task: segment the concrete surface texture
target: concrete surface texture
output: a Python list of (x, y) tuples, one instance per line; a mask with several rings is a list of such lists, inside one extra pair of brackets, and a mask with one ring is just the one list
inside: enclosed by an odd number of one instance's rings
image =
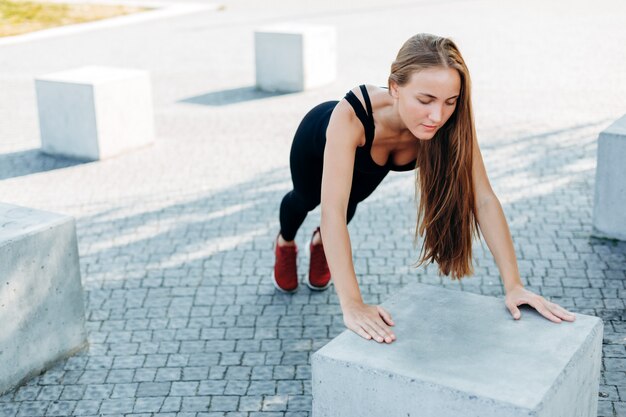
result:
[(600, 133), (598, 141), (596, 179), (593, 218), (594, 235), (601, 237), (626, 240), (626, 114)]
[(91, 161), (109, 158), (133, 149), (151, 144), (154, 140), (154, 121), (150, 77), (149, 72), (139, 70), (98, 66), (87, 66), (37, 77), (35, 81), (37, 93), (37, 102), (42, 149), (45, 153)]
[(598, 317), (578, 314), (574, 323), (551, 323), (531, 308), (523, 321), (514, 320), (499, 298), (461, 292), (418, 283), (408, 285), (382, 304), (398, 323), (394, 331), (399, 340), (388, 346), (370, 342), (347, 330), (312, 355), (313, 417), (383, 415), (435, 417), (473, 416), (477, 417), (500, 416), (596, 416), (601, 362), (603, 323)]
[(259, 89), (270, 92), (297, 92), (331, 83), (336, 77), (337, 50), (336, 45), (336, 29), (331, 26), (289, 23), (277, 24), (279, 25), (261, 27), (255, 30), (255, 62), (256, 84)]
[(4, 393), (31, 377), (40, 373), (58, 361), (67, 357), (86, 346), (84, 297), (79, 268), (77, 240), (74, 221), (71, 217), (0, 203), (0, 276), (2, 280), (0, 287), (0, 393)]
[[(323, 293), (312, 293), (304, 285), (291, 297), (277, 293), (270, 280), (280, 200), (290, 190), (289, 147), (299, 121), (310, 108), (324, 100), (339, 99), (358, 84), (386, 85), (389, 65), (403, 42), (416, 32), (431, 32), (455, 38), (470, 68), (479, 141), (491, 183), (502, 204), (511, 229), (523, 283), (528, 288), (577, 313), (599, 316), (605, 321), (598, 416), (626, 415), (625, 243), (591, 238), (597, 135), (624, 114), (626, 51), (623, 47), (625, 3), (620, 0), (578, 1), (351, 1), (321, 0), (315, 2), (228, 0), (223, 11), (205, 12), (0, 47), (0, 194), (3, 201), (75, 216), (86, 304), (89, 351), (66, 361), (20, 388), (0, 397), (0, 415), (84, 415), (218, 417), (309, 417), (311, 409), (310, 355), (346, 329), (333, 287)], [(85, 65), (101, 65), (148, 70), (152, 76), (157, 137), (153, 146), (87, 165), (40, 154), (34, 77)], [(413, 281), (482, 295), (504, 296), (498, 271), (485, 243), (475, 245), (476, 275), (459, 283), (438, 276), (434, 265), (413, 269), (419, 248), (412, 247), (415, 217), (413, 173), (392, 173), (358, 209), (349, 227), (357, 276), (365, 302), (379, 303)], [(254, 90), (254, 29), (286, 20), (337, 27), (338, 73), (335, 83), (299, 94), (264, 94)], [(319, 208), (306, 219), (295, 240), (302, 249), (319, 221)], [(303, 250), (297, 261), (302, 281), (309, 267)]]

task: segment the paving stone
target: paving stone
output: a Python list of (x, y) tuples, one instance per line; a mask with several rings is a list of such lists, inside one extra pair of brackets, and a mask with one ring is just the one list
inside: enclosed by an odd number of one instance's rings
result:
[(251, 414), (250, 412), (250, 417), (283, 417), (284, 413), (282, 412), (252, 412)]
[(53, 401), (50, 405), (46, 411), (46, 416), (61, 416), (66, 417), (64, 416), (72, 415), (72, 412), (76, 406), (76, 401)]
[(619, 400), (619, 397), (617, 387), (608, 385), (600, 385), (599, 396), (599, 398), (604, 399), (608, 399), (614, 401)]
[(79, 379), (78, 382), (82, 384), (101, 384), (105, 383), (108, 373), (107, 371), (85, 371)]
[(157, 369), (155, 368), (142, 368), (135, 371), (134, 382), (151, 382), (155, 380), (156, 373)]
[(240, 365), (242, 360), (243, 353), (241, 352), (226, 352), (221, 355), (220, 364), (221, 365)]
[(227, 382), (223, 380), (204, 380), (206, 381), (201, 381), (198, 390), (198, 395), (223, 395)]
[(188, 380), (192, 381), (196, 380), (205, 380), (208, 376), (209, 368), (208, 366), (202, 367), (199, 366), (195, 367), (185, 367), (182, 369), (183, 375), (182, 379), (186, 381)]
[(22, 403), (5, 403), (7, 404), (2, 404), (2, 407), (0, 407), (0, 416), (5, 417), (15, 417), (21, 404)]
[(170, 394), (172, 383), (168, 382), (142, 382), (138, 384), (136, 393), (137, 397), (157, 397), (166, 396)]
[(110, 384), (95, 384), (86, 386), (83, 392), (82, 399), (88, 399), (97, 400), (106, 399), (110, 397), (114, 387), (114, 385)]
[(224, 390), (224, 395), (245, 395), (248, 389), (250, 383), (247, 379), (245, 380), (232, 380), (228, 381), (226, 386)]
[(276, 392), (276, 381), (252, 381), (249, 386), (247, 393), (249, 395), (274, 395)]
[(77, 402), (77, 403), (74, 409), (73, 414), (77, 416), (96, 415), (100, 407), (101, 401), (97, 400), (81, 400)]
[(136, 383), (131, 383), (127, 384), (115, 384), (113, 391), (111, 394), (111, 398), (126, 398), (135, 397), (137, 392), (138, 384)]
[(626, 358), (605, 358), (604, 361), (604, 366), (609, 369), (617, 371), (626, 371)]
[(45, 401), (26, 401), (22, 402), (16, 416), (23, 417), (35, 417), (44, 415), (47, 408), (49, 404)]
[(144, 355), (136, 355), (132, 356), (117, 357), (113, 359), (112, 368), (117, 369), (132, 369), (139, 368), (143, 366), (146, 359)]
[(182, 397), (182, 404), (181, 411), (185, 412), (198, 411), (208, 411), (211, 400), (211, 397), (206, 397), (199, 396), (195, 397)]
[(155, 381), (177, 381), (181, 379), (181, 368), (159, 368), (155, 377)]
[(277, 385), (276, 392), (278, 394), (286, 394), (299, 395), (303, 394), (303, 389), (301, 381), (293, 380), (289, 380), (277, 381)]
[(173, 382), (170, 392), (170, 395), (177, 396), (191, 396), (195, 395), (198, 389), (199, 383), (197, 382)]
[(598, 417), (614, 417), (615, 415), (613, 411), (613, 403), (610, 401), (602, 401), (602, 400), (598, 402)]
[(210, 411), (226, 411), (237, 410), (239, 400), (239, 396), (213, 396), (211, 400)]
[(107, 383), (112, 384), (131, 383), (133, 380), (135, 371), (131, 369), (119, 369), (110, 371), (106, 380)]
[(68, 385), (63, 387), (63, 391), (60, 397), (61, 400), (78, 400), (83, 398), (83, 395), (86, 389), (86, 386), (80, 385)]
[(287, 409), (287, 405), (288, 397), (287, 395), (276, 395), (272, 396), (265, 396), (263, 401), (262, 408), (263, 411), (283, 411)]
[(99, 412), (101, 414), (125, 414), (132, 411), (135, 401), (134, 397), (129, 399), (125, 398), (123, 399), (115, 399), (103, 400)]
[(226, 372), (225, 379), (232, 380), (249, 380), (251, 375), (251, 367), (245, 366), (229, 366)]
[(22, 386), (17, 389), (14, 396), (14, 400), (17, 402), (27, 401), (36, 399), (38, 395), (42, 388), (38, 386)]
[(303, 411), (310, 412), (312, 407), (312, 396), (308, 395), (288, 395), (288, 410)]
[(145, 398), (137, 398), (132, 412), (139, 413), (150, 413), (157, 412), (160, 410), (163, 403), (166, 397), (147, 397)]
[(162, 413), (163, 412), (176, 412), (180, 410), (181, 408), (182, 399), (183, 398), (179, 397), (167, 396), (161, 408)]

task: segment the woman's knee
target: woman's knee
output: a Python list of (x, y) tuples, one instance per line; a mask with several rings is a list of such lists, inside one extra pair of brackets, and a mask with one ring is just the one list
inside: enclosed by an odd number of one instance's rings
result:
[(320, 202), (319, 199), (312, 198), (301, 192), (294, 190), (292, 190), (284, 196), (281, 206), (286, 205), (291, 207), (300, 211), (304, 211), (308, 212), (312, 210), (318, 206)]

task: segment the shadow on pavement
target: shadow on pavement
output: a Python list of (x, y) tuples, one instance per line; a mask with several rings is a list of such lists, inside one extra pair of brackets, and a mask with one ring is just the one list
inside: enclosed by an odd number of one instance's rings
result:
[(256, 88), (256, 86), (248, 86), (239, 88), (217, 91), (181, 100), (178, 102), (211, 106), (224, 106), (242, 102), (264, 99), (294, 93), (284, 93), (276, 92), (272, 93), (263, 91)]
[(29, 150), (21, 151), (5, 154), (0, 154), (0, 180), (18, 177), (32, 174), (42, 172), (65, 168), (89, 162), (65, 157), (51, 156), (43, 153), (36, 149)]

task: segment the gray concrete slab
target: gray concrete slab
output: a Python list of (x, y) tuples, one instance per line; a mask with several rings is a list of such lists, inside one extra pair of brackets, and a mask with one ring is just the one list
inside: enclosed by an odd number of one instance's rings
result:
[(626, 115), (620, 118), (600, 133), (598, 140), (598, 151), (594, 203), (594, 213), (593, 220), (595, 236), (614, 239), (626, 240), (626, 163)]
[(77, 241), (74, 220), (70, 217), (12, 205), (0, 204), (0, 276), (2, 280), (0, 287), (0, 394), (4, 393), (85, 347), (87, 343), (85, 324), (84, 296), (79, 268)]
[(393, 328), (398, 340), (391, 344), (372, 343), (347, 330), (312, 355), (313, 417), (407, 415), (442, 417), (465, 416), (596, 416), (601, 362), (603, 323), (599, 318), (578, 313), (574, 322), (552, 323), (532, 309), (526, 312), (524, 321), (514, 320), (499, 298), (460, 292), (414, 282), (382, 303), (398, 324)]

